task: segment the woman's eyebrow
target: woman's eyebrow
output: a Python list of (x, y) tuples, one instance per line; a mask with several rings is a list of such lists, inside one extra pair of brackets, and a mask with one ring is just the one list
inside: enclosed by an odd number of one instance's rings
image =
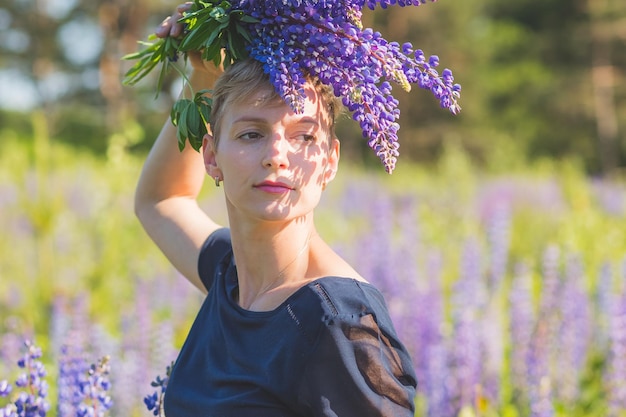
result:
[(308, 116), (304, 116), (299, 119), (298, 119), (297, 123), (302, 123), (313, 124), (317, 126), (319, 126), (319, 122), (315, 118)]
[[(241, 116), (233, 121), (232, 124), (245, 123), (254, 123), (259, 124), (268, 123), (267, 119), (261, 117), (247, 116)], [(312, 124), (318, 127), (320, 125), (317, 119), (309, 116), (302, 116), (295, 121), (295, 123), (300, 124)]]
[(263, 118), (257, 117), (243, 116), (241, 117), (236, 119), (232, 122), (233, 124), (242, 123), (267, 123), (267, 120)]

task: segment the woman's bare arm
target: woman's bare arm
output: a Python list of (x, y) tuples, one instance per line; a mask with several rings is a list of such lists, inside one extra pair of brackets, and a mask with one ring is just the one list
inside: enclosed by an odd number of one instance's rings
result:
[[(201, 246), (210, 233), (220, 227), (199, 206), (196, 199), (201, 190), (206, 174), (202, 154), (187, 145), (183, 151), (179, 152), (176, 134), (176, 129), (168, 119), (157, 138), (146, 160), (136, 189), (135, 200), (135, 213), (148, 234), (174, 266), (179, 271), (192, 283), (202, 291), (206, 291), (198, 275), (197, 268), (198, 257)], [(189, 79), (194, 91), (212, 87), (221, 71), (199, 64), (199, 59), (193, 59), (194, 70)], [(180, 25), (174, 24), (184, 9), (184, 5), (178, 8), (176, 13), (166, 20), (157, 31), (159, 37), (174, 35), (180, 30)]]

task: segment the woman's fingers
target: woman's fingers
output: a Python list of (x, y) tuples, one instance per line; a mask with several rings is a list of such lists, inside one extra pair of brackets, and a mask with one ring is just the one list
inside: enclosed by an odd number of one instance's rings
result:
[(172, 16), (168, 16), (166, 19), (164, 19), (162, 23), (156, 28), (155, 33), (157, 37), (162, 38), (169, 36), (171, 28), (171, 22)]
[(178, 5), (175, 12), (170, 16), (165, 19), (155, 31), (156, 36), (162, 38), (170, 36), (175, 38), (181, 36), (183, 33), (184, 28), (184, 24), (178, 23), (178, 20), (182, 18), (185, 12), (189, 10), (192, 4), (191, 1), (183, 4)]

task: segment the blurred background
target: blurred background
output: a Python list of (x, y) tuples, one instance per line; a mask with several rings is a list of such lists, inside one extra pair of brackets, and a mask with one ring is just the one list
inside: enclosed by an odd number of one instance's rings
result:
[[(364, 12), (364, 25), (380, 30), (388, 41), (410, 41), (427, 55), (438, 54), (441, 68), (450, 68), (463, 88), (460, 115), (450, 115), (425, 91), (393, 91), (401, 103), (400, 156), (395, 173), (389, 177), (363, 139), (357, 125), (347, 117), (339, 123), (343, 167), (324, 197), (317, 215), (319, 230), (329, 242), (384, 292), (399, 333), (411, 351), (420, 380), (417, 416), (626, 416), (626, 82), (626, 2), (620, 0), (468, 1), (442, 0), (417, 7), (393, 7)], [(155, 98), (156, 78), (148, 77), (132, 88), (120, 84), (131, 63), (120, 58), (136, 50), (178, 3), (160, 0), (3, 0), (0, 6), (0, 380), (14, 378), (22, 339), (33, 338), (44, 348), (44, 361), (49, 370), (51, 415), (72, 415), (72, 405), (61, 408), (71, 352), (93, 361), (102, 355), (111, 355), (111, 416), (148, 415), (141, 398), (151, 392), (150, 381), (173, 360), (203, 299), (171, 268), (142, 230), (133, 214), (133, 191), (144, 158), (182, 86), (179, 77), (171, 73)], [(200, 201), (219, 221), (226, 222), (221, 191), (207, 186)], [(12, 399), (0, 397), (0, 408)]]
[[(503, 2), (495, 0), (479, 0), (471, 2), (443, 1), (423, 7), (397, 7), (365, 13), (364, 24), (381, 31), (388, 40), (410, 41), (428, 55), (439, 54), (442, 67), (449, 67), (463, 87), (461, 116), (455, 118), (440, 110), (427, 93), (397, 91), (402, 110), (401, 129), (402, 161), (434, 162), (439, 157), (446, 142), (457, 142), (478, 164), (503, 166), (546, 158), (577, 158), (589, 174), (606, 176), (618, 173), (626, 163), (626, 87), (624, 81), (626, 62), (626, 3), (614, 0), (564, 0)], [(122, 87), (120, 80), (132, 63), (119, 58), (137, 50), (139, 46), (176, 4), (166, 1), (5, 0), (0, 8), (0, 108), (0, 123), (4, 132), (29, 132), (31, 112), (43, 111), (52, 138), (103, 156), (110, 147), (122, 146), (138, 153), (147, 150), (171, 101), (178, 93), (178, 77), (173, 73), (158, 100), (154, 99), (155, 79), (143, 81), (137, 88)], [(373, 163), (363, 143), (350, 138), (360, 136), (353, 123), (346, 123), (344, 134), (347, 158)]]

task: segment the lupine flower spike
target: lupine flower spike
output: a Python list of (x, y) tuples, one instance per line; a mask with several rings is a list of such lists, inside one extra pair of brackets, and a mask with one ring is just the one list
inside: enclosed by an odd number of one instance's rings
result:
[(111, 398), (108, 394), (110, 387), (110, 383), (108, 377), (110, 371), (109, 356), (104, 356), (97, 364), (92, 364), (87, 373), (81, 381), (79, 385), (83, 400), (79, 406), (77, 412), (77, 417), (104, 417), (113, 404)]
[[(25, 354), (16, 362), (21, 371), (15, 382), (15, 387), (22, 389), (13, 393), (12, 402), (0, 409), (0, 417), (45, 417), (50, 407), (47, 399), (48, 389), (48, 385), (44, 378), (47, 374), (43, 364), (39, 359), (42, 355), (42, 350), (30, 341), (26, 341), (24, 345)], [(12, 393), (13, 388), (5, 379), (0, 382), (0, 396), (5, 397)]]
[(173, 363), (166, 367), (166, 375), (163, 379), (161, 376), (157, 376), (155, 380), (151, 384), (152, 387), (159, 388), (151, 394), (146, 396), (144, 399), (144, 403), (148, 410), (152, 412), (154, 416), (161, 416), (163, 411), (163, 403), (164, 395), (166, 390), (173, 365)]
[[(361, 18), (363, 6), (373, 9), (378, 5), (385, 8), (391, 5), (407, 6), (424, 4), (426, 0), (403, 1), (399, 0), (333, 0), (279, 0), (259, 2), (254, 0), (226, 1), (214, 0), (210, 1), (194, 0), (191, 10), (180, 20), (186, 25), (186, 31), (180, 39), (158, 39), (143, 50), (125, 57), (139, 60), (126, 74), (124, 83), (132, 86), (161, 63), (161, 74), (171, 67), (183, 73), (176, 65), (179, 55), (201, 50), (203, 59), (226, 66), (249, 56), (264, 64), (264, 68), (276, 90), (296, 114), (302, 111), (304, 99), (303, 87), (309, 75), (333, 88), (336, 95), (360, 125), (363, 135), (384, 165), (387, 172), (393, 172), (398, 154), (399, 104), (392, 94), (392, 85), (396, 84), (408, 92), (414, 84), (431, 92), (442, 107), (457, 115), (459, 111), (460, 84), (454, 84), (454, 78), (449, 68), (438, 73), (439, 57), (434, 55), (427, 58), (423, 51), (408, 43), (389, 42), (371, 28), (363, 28)], [(192, 100), (182, 99), (173, 106), (172, 120), (178, 128), (179, 147), (184, 147), (187, 139), (196, 150), (200, 147), (211, 104), (199, 91)], [(156, 89), (161, 85), (162, 75)]]

